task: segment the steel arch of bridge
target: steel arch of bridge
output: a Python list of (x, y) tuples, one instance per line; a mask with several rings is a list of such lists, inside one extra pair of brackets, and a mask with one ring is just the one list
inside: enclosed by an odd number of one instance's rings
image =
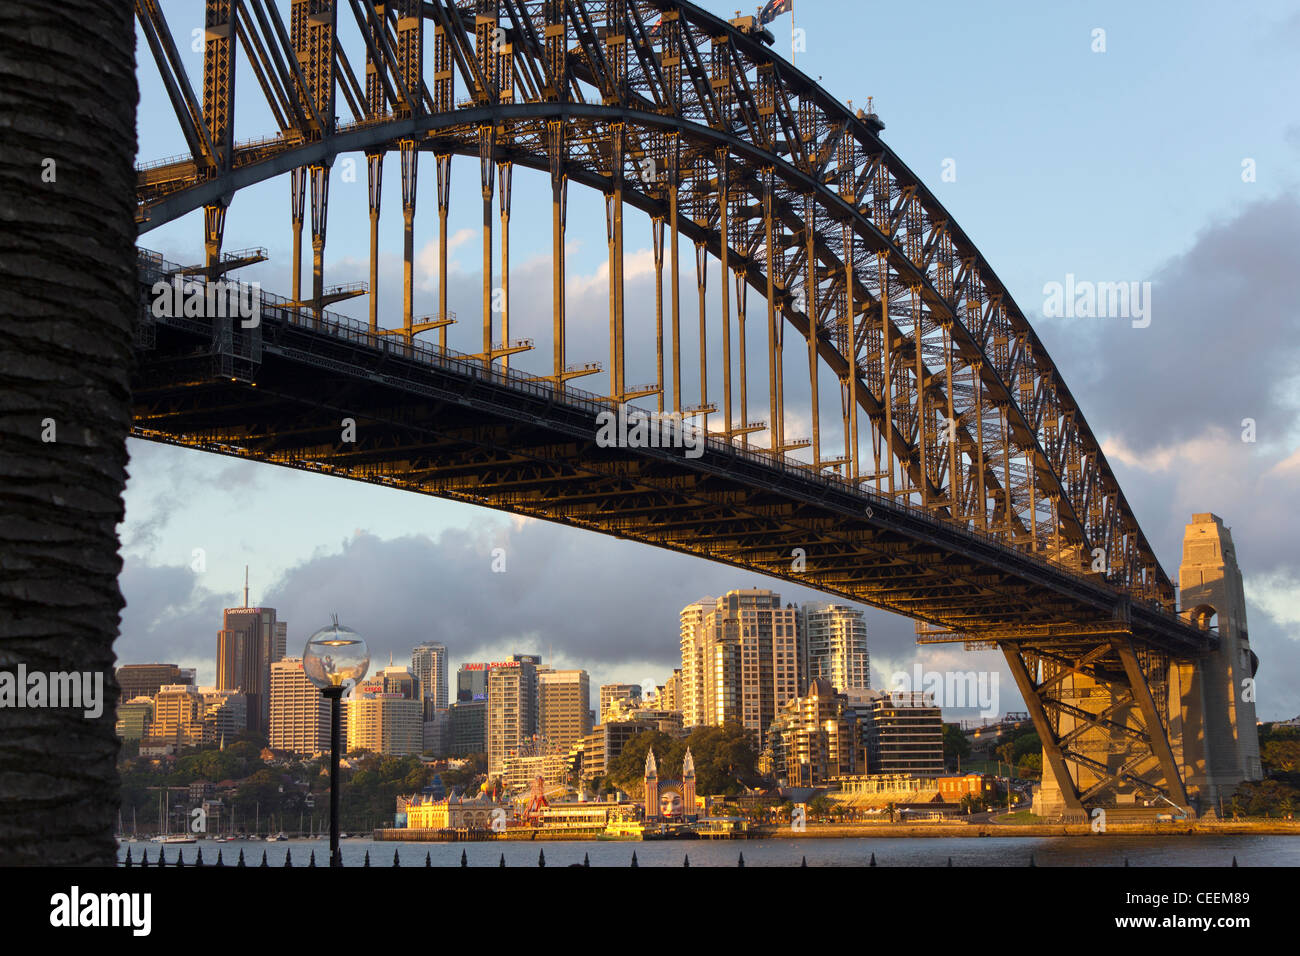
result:
[[(550, 172), (555, 265), (551, 381), (556, 389), (599, 366), (570, 364), (565, 341), (564, 239), (569, 180), (604, 193), (610, 261), (609, 401), (656, 396), (659, 410), (700, 417), (710, 434), (744, 448), (765, 423), (750, 422), (745, 327), (747, 288), (763, 296), (768, 357), (767, 430), (776, 455), (808, 444), (813, 474), (830, 469), (857, 486), (1078, 574), (1105, 566), (1093, 579), (1117, 595), (1174, 614), (1176, 597), (1079, 408), (1027, 320), (975, 246), (932, 194), (879, 138), (884, 125), (872, 114), (846, 108), (774, 52), (752, 16), (726, 22), (688, 3), (665, 0), (398, 0), (290, 0), (288, 26), (270, 0), (206, 0), (202, 103), (191, 89), (157, 0), (136, 0), (138, 19), (171, 99), (190, 154), (139, 168), (138, 211), (141, 233), (203, 206), (207, 261), (195, 270), (213, 278), (261, 256), (222, 252), (227, 207), (238, 190), (285, 173), (290, 176), (295, 254), (292, 303), (324, 320), (326, 304), (361, 290), (327, 289), (323, 274), (330, 165), (341, 152), (367, 156), (371, 230), (370, 331), (407, 340), (436, 330), (445, 353), (447, 324), (446, 231), (452, 155), (478, 156), (483, 207), (483, 367), (504, 367), (529, 344), (509, 340), (508, 237), (512, 168), (519, 165)], [(668, 231), (671, 360), (663, 346), (664, 303), (657, 300), (657, 382), (643, 389), (624, 382), (623, 205), (648, 213), (660, 296)], [(1094, 637), (1043, 635), (1041, 645), (1003, 644), (1028, 700), (1049, 684), (1053, 667), (1155, 680), (1167, 661), (1136, 663), (1122, 631), (1102, 627)], [(383, 154), (401, 153), (405, 285), (401, 327), (380, 329), (375, 284)], [(423, 320), (411, 309), (417, 157), (434, 156), (440, 229), (440, 312)], [(700, 332), (700, 394), (694, 406), (682, 391), (678, 236), (695, 243)], [(791, 441), (784, 429), (784, 330), (788, 324), (807, 345), (813, 434), (810, 443)], [(242, 49), (279, 132), (248, 144), (234, 142), (236, 50)], [(705, 343), (706, 255), (721, 263), (722, 408), (709, 390)], [(828, 454), (819, 416), (821, 379), (838, 381), (843, 446)], [(1166, 736), (1149, 691), (1131, 690), (1142, 738), (1169, 780), (1169, 763), (1151, 741)], [(506, 310), (498, 322), (492, 311), (493, 199), (498, 193)], [(365, 64), (363, 84), (339, 38), (339, 16), (355, 19)], [(311, 294), (300, 290), (301, 233), (310, 221), (313, 263)], [(1089, 760), (1045, 733), (1048, 762)], [(739, 347), (739, 402), (732, 378), (733, 298)], [(353, 120), (340, 124), (335, 114), (340, 92)], [(1054, 664), (1038, 653), (1069, 648)], [(1127, 762), (1110, 779), (1135, 775)], [(431, 71), (424, 61), (432, 29)]]
[[(840, 383), (845, 442), (838, 464), (882, 490), (1007, 538), (1018, 546), (1090, 569), (1100, 547), (1111, 583), (1170, 608), (1174, 591), (1136, 521), (1084, 417), (1026, 319), (978, 251), (930, 192), (881, 140), (878, 120), (845, 108), (771, 50), (746, 18), (729, 24), (689, 4), (650, 0), (435, 3), (347, 3), (366, 33), (366, 96), (338, 42), (335, 2), (292, 0), (288, 35), (273, 4), (250, 0), (207, 0), (203, 110), (164, 56), (159, 66), (183, 109), (177, 111), (194, 153), (186, 160), (142, 171), (139, 198), (143, 230), (204, 205), (208, 210), (211, 255), (218, 252), (226, 204), (240, 187), (300, 168), (326, 169), (338, 153), (418, 150), (483, 157), (482, 192), (490, 204), (495, 170), (515, 163), (551, 171), (559, 205), (566, 178), (600, 189), (617, 205), (628, 202), (695, 242), (768, 300), (773, 353), (782, 348), (784, 321), (797, 330)], [(241, 148), (233, 144), (235, 38), (242, 43), (281, 131), (271, 139)], [(139, 0), (140, 22), (166, 51), (168, 30), (153, 0)], [(778, 446), (784, 443), (778, 376), (770, 375), (769, 413)], [(859, 461), (858, 412), (866, 412), (873, 453), (870, 470)], [(423, 72), (425, 23), (433, 25), (434, 77), (427, 83)], [(355, 120), (345, 127), (334, 122), (335, 89), (343, 92)], [(615, 394), (626, 395), (617, 340), (610, 355)], [(722, 429), (747, 442), (746, 407)], [(315, 192), (318, 242), (323, 246), (327, 196)], [(814, 416), (813, 465), (823, 464), (819, 422)], [(566, 358), (557, 346), (552, 373), (563, 383)], [(614, 339), (621, 338), (621, 302), (615, 302)], [(724, 402), (729, 410), (733, 390), (727, 367)], [(483, 351), (497, 347), (489, 324)], [(687, 410), (677, 386), (672, 408)]]

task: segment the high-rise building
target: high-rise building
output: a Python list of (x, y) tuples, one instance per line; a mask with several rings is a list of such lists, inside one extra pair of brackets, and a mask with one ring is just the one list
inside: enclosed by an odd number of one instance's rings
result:
[(179, 746), (197, 745), (202, 740), (202, 700), (196, 687), (190, 683), (162, 686), (154, 698), (154, 714), (150, 729), (150, 740), (173, 742)]
[(124, 740), (138, 740), (149, 736), (154, 708), (154, 702), (152, 697), (139, 696), (131, 699), (124, 699), (117, 707), (116, 734)]
[(763, 589), (730, 590), (708, 608), (703, 600), (687, 606), (681, 613), (683, 710), (686, 726), (715, 725), (737, 720), (754, 734), (756, 742), (762, 747), (767, 729), (781, 707), (798, 695), (800, 646), (798, 609), (791, 604), (783, 607), (778, 593)]
[(444, 709), (448, 707), (448, 678), (446, 660), (446, 648), (444, 644), (430, 641), (413, 648), (411, 670), (419, 681), (422, 695), (432, 700), (434, 709)]
[(940, 774), (944, 771), (942, 721), (941, 710), (928, 695), (922, 692), (892, 692), (874, 697), (865, 728), (867, 772), (874, 774)]
[(812, 680), (805, 695), (787, 702), (770, 726), (768, 738), (778, 778), (790, 786), (803, 787), (819, 786), (834, 777), (860, 772), (863, 766), (861, 738), (855, 712), (850, 709), (845, 695), (837, 693), (828, 679), (818, 678)]
[(426, 698), (424, 702), (423, 743), (423, 753), (440, 758), (450, 755), (452, 743), (451, 713), (449, 708), (434, 708), (430, 698)]
[(539, 732), (546, 742), (564, 754), (577, 739), (591, 731), (589, 681), (588, 673), (582, 669), (556, 670), (541, 668), (538, 674), (538, 687), (539, 701), (538, 716)]
[(199, 687), (198, 692), (202, 702), (201, 719), (202, 743), (207, 744), (221, 744), (223, 740), (232, 741), (247, 725), (247, 698), (238, 691), (221, 690), (214, 687)]
[(272, 652), (270, 658), (271, 662), (275, 662), (283, 659), (287, 656), (287, 622), (281, 621), (276, 621), (273, 639)]
[(423, 701), (403, 697), (395, 692), (353, 698), (343, 703), (347, 714), (347, 751), (367, 750), (373, 753), (398, 756), (422, 753), (424, 732)]
[(500, 776), (504, 770), (505, 757), (518, 754), (523, 747), (531, 745), (538, 728), (537, 716), (538, 696), (537, 667), (541, 659), (534, 655), (515, 654), (511, 661), (489, 664), (487, 698), (487, 745), (489, 778)]
[(867, 633), (863, 612), (859, 609), (822, 602), (807, 602), (802, 609), (801, 621), (803, 645), (806, 651), (806, 682), (825, 678), (837, 692), (867, 689), (870, 685)]
[(305, 674), (301, 658), (286, 658), (271, 665), (270, 705), (269, 710), (269, 744), (272, 749), (307, 755), (329, 752), (330, 747), (330, 704)]
[(706, 597), (685, 607), (680, 614), (680, 639), (682, 666), (678, 709), (682, 709), (685, 726), (690, 727), (699, 726), (705, 723), (704, 714), (705, 693), (704, 688), (704, 649), (705, 635), (703, 629), (704, 619), (716, 605), (716, 598)]
[(408, 668), (390, 664), (388, 667), (381, 669), (364, 681), (358, 690), (362, 693), (395, 694), (406, 700), (414, 700), (423, 703), (417, 678)]
[(486, 663), (464, 663), (459, 669), (457, 675), (457, 701), (486, 701), (488, 690), (487, 682), (490, 665)]
[(286, 638), (277, 625), (275, 608), (246, 607), (225, 609), (222, 628), (218, 633), (217, 660), (217, 689), (241, 691), (248, 700), (248, 730), (266, 733), (269, 711), (270, 665), (283, 657)]
[(682, 669), (675, 669), (663, 688), (661, 706), (664, 710), (683, 712), (682, 699)]
[(153, 698), (163, 685), (196, 684), (194, 669), (184, 669), (175, 664), (149, 663), (151, 664), (128, 664), (118, 667), (115, 673), (116, 679), (121, 691), (120, 701), (129, 701), (139, 697)]
[(587, 781), (604, 776), (610, 767), (630, 741), (642, 733), (657, 730), (667, 733), (680, 732), (680, 724), (674, 726), (671, 720), (664, 722), (651, 719), (630, 719), (613, 721), (595, 726), (592, 731), (573, 743), (569, 749), (566, 761), (569, 767)]
[(456, 701), (448, 710), (451, 727), (450, 734), (449, 756), (461, 757), (487, 752), (487, 703), (485, 699)]
[(642, 696), (642, 685), (634, 684), (615, 683), (617, 684), (605, 684), (600, 686), (600, 723), (606, 723), (610, 718), (611, 705), (616, 701), (639, 701)]

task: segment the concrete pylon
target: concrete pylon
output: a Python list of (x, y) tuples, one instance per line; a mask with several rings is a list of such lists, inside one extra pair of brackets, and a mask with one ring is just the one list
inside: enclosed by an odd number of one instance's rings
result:
[(1181, 615), (1199, 626), (1218, 629), (1219, 649), (1200, 662), (1173, 665), (1169, 698), (1171, 734), (1190, 794), (1200, 812), (1218, 811), (1241, 782), (1262, 779), (1254, 699), (1254, 678), (1259, 662), (1249, 646), (1243, 585), (1231, 534), (1217, 515), (1197, 513), (1186, 527), (1179, 576)]

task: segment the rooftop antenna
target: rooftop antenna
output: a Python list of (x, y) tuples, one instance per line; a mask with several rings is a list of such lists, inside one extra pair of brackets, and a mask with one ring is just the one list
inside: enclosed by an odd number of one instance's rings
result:
[(249, 580), (248, 576), (249, 570), (247, 564), (245, 570), (246, 574), (245, 576), (244, 599), (244, 608), (249, 608)]

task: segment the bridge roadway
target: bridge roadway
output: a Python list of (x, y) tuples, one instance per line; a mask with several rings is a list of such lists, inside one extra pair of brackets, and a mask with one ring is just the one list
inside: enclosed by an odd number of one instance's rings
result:
[[(326, 311), (322, 319), (262, 291), (258, 326), (244, 331), (233, 321), (195, 317), (154, 317), (152, 285), (180, 268), (141, 250), (141, 309), (133, 379), (134, 437), (361, 480), (557, 522), (719, 561), (911, 617), (972, 641), (1051, 646), (1069, 655), (1129, 634), (1135, 644), (1184, 660), (1204, 657), (1215, 645), (1215, 637), (1166, 610), (1116, 590), (1101, 574), (1082, 573), (1039, 555), (1024, 554), (993, 536), (931, 515), (790, 458), (709, 436), (702, 456), (692, 459), (680, 448), (599, 447), (597, 414), (617, 407), (605, 397), (565, 388), (427, 344), (373, 334), (359, 321)], [(344, 418), (355, 419), (355, 442), (343, 442)], [(804, 549), (805, 567), (796, 571), (795, 549)]]

